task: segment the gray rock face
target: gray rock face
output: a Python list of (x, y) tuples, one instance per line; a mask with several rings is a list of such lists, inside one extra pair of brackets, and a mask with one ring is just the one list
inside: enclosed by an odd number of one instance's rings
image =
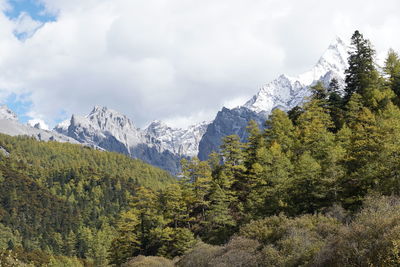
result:
[(320, 81), (327, 87), (334, 77), (338, 81), (340, 86), (344, 89), (344, 74), (347, 67), (347, 59), (349, 47), (338, 37), (328, 48), (313, 68), (303, 74), (293, 77), (286, 75), (281, 75), (276, 79), (266, 84), (248, 101), (243, 106), (230, 110), (224, 107), (217, 115), (213, 123), (209, 125), (206, 132), (200, 142), (198, 157), (203, 160), (207, 159), (210, 152), (218, 151), (221, 144), (221, 139), (225, 136), (235, 134), (239, 135), (243, 142), (247, 139), (246, 127), (250, 120), (255, 120), (261, 127), (273, 109), (278, 108), (282, 110), (287, 111), (294, 107), (303, 103), (311, 94), (310, 87)]
[[(78, 141), (83, 144), (109, 151), (121, 153), (131, 157), (140, 159), (148, 163), (169, 171), (174, 174), (178, 173), (180, 169), (180, 162), (181, 158), (186, 156), (167, 149), (165, 145), (165, 139), (158, 139), (165, 136), (164, 131), (156, 132), (153, 124), (153, 132), (143, 131), (135, 127), (132, 121), (126, 116), (116, 111), (103, 107), (95, 106), (88, 116), (81, 116), (73, 115), (69, 122), (63, 122), (55, 127), (54, 130), (64, 134)], [(175, 132), (172, 128), (165, 126), (168, 133)]]
[(0, 106), (0, 133), (7, 134), (13, 136), (24, 135), (33, 137), (40, 141), (49, 141), (68, 142), (78, 144), (79, 142), (71, 138), (53, 131), (49, 131), (22, 124), (22, 123), (18, 122), (18, 118), (16, 114), (5, 106)]
[(190, 126), (185, 129), (176, 128), (172, 128), (160, 121), (153, 121), (145, 130), (145, 135), (149, 138), (149, 142), (157, 146), (160, 151), (169, 151), (176, 155), (193, 157), (198, 155), (199, 143), (207, 128), (208, 124), (207, 122), (203, 122), (195, 125)]
[(5, 106), (0, 106), (0, 132), (12, 135), (28, 135), (44, 141), (53, 140), (63, 142), (78, 143), (98, 149), (123, 153), (169, 171), (175, 174), (179, 172), (181, 158), (197, 156), (202, 160), (206, 160), (211, 152), (219, 150), (222, 138), (228, 135), (237, 134), (244, 142), (248, 136), (246, 128), (250, 120), (255, 120), (263, 129), (265, 120), (272, 110), (278, 108), (286, 111), (297, 105), (302, 104), (310, 93), (309, 87), (321, 80), (326, 86), (334, 78), (338, 79), (340, 86), (344, 87), (344, 72), (347, 66), (348, 47), (339, 37), (329, 47), (313, 68), (302, 74), (294, 77), (283, 75), (263, 86), (258, 93), (242, 106), (232, 109), (223, 108), (211, 124), (205, 122), (190, 126), (185, 129), (173, 128), (159, 121), (152, 122), (145, 130), (138, 129), (129, 118), (119, 112), (103, 107), (96, 107), (86, 116), (73, 115), (71, 119), (58, 124), (52, 132), (44, 130), (19, 123), (16, 115)]
[(232, 109), (228, 109), (224, 107), (221, 111), (219, 111), (215, 119), (207, 128), (206, 132), (203, 136), (200, 142), (199, 148), (199, 152), (198, 157), (202, 160), (207, 160), (210, 153), (214, 151), (219, 151), (220, 146), (222, 142), (222, 138), (226, 136), (235, 134), (239, 136), (242, 141), (247, 141), (248, 135), (246, 128), (249, 122), (252, 120), (256, 121), (260, 128), (263, 128), (266, 117), (263, 113), (257, 113), (245, 107), (241, 107)]

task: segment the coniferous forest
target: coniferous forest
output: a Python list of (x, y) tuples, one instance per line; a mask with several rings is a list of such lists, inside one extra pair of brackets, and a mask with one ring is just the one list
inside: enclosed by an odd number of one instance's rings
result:
[(266, 122), (266, 129), (262, 131), (254, 121), (248, 125), (249, 138), (245, 144), (236, 136), (225, 136), (220, 152), (211, 154), (208, 161), (200, 161), (195, 158), (182, 161), (182, 174), (176, 179), (165, 172), (118, 154), (97, 151), (77, 145), (39, 142), (27, 137), (0, 136), (0, 144), (9, 154), (1, 155), (0, 174), (0, 266), (276, 266), (400, 266), (400, 58), (394, 50), (389, 51), (384, 66), (376, 65), (373, 45), (357, 30), (351, 38), (352, 49), (349, 55), (344, 90), (334, 78), (328, 86), (318, 82), (311, 89), (312, 95), (303, 105), (286, 112), (275, 109)]

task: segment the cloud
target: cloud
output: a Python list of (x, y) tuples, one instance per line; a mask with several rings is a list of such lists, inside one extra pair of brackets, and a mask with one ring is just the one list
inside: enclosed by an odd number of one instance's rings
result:
[(15, 21), (15, 26), (14, 33), (16, 37), (22, 40), (32, 37), (35, 32), (43, 25), (43, 23), (38, 21), (33, 20), (30, 15), (24, 12), (23, 11)]
[(30, 126), (40, 128), (38, 129), (48, 130), (50, 129), (48, 125), (43, 121), (45, 120), (39, 119), (32, 119), (28, 121), (28, 123)]
[[(128, 114), (138, 126), (144, 126), (155, 118), (181, 125), (211, 119), (222, 106), (236, 104), (256, 93), (260, 85), (269, 81), (282, 73), (297, 74), (310, 68), (337, 34), (349, 39), (353, 30), (358, 29), (371, 39), (377, 50), (386, 52), (389, 47), (399, 50), (400, 44), (398, 11), (400, 7), (399, 0), (383, 0), (378, 3), (372, 0), (339, 1), (293, 0), (203, 0), (153, 0), (141, 1), (119, 0), (40, 0), (47, 13), (57, 15), (56, 21), (46, 23), (39, 28), (33, 23), (26, 23), (25, 32), (35, 33), (21, 43), (12, 33), (20, 23), (0, 13), (0, 85), (1, 95), (8, 93), (29, 94), (32, 102), (30, 111), (38, 115), (51, 125), (72, 113), (87, 114), (93, 105), (104, 105)], [(0, 8), (4, 5), (5, 1), (0, 1)], [(25, 20), (30, 21), (26, 14)]]

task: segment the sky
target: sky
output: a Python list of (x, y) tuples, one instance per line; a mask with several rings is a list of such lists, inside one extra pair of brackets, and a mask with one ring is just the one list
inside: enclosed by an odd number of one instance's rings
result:
[(96, 105), (106, 106), (129, 116), (138, 127), (144, 127), (153, 120), (163, 120), (173, 126), (182, 127), (205, 120), (212, 120), (223, 106), (232, 107), (244, 104), (263, 85), (281, 74), (296, 75), (311, 68), (336, 36), (349, 40), (354, 30), (360, 30), (372, 43), (379, 54), (385, 54), (389, 48), (400, 51), (400, 15), (400, 0), (338, 0), (332, 1), (310, 0), (72, 0), (0, 0), (0, 103), (8, 105), (17, 112), (23, 122), (43, 122), (51, 127), (74, 114), (86, 115)]

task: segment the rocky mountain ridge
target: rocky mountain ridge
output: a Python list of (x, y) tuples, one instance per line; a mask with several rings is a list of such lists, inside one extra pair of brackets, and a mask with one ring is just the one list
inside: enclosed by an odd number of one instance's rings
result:
[(223, 137), (227, 135), (238, 134), (242, 141), (247, 139), (246, 128), (250, 120), (255, 120), (262, 128), (272, 109), (279, 108), (286, 111), (303, 103), (310, 94), (309, 87), (320, 81), (327, 85), (334, 77), (338, 80), (340, 85), (344, 86), (344, 73), (347, 66), (347, 58), (349, 47), (338, 37), (328, 48), (312, 69), (300, 75), (293, 77), (282, 75), (262, 87), (259, 92), (242, 106), (231, 109), (222, 108), (211, 123), (203, 122), (184, 129), (174, 128), (160, 121), (154, 121), (144, 129), (137, 128), (129, 117), (114, 110), (103, 107), (95, 106), (87, 116), (72, 115), (71, 119), (58, 124), (52, 132), (19, 123), (17, 115), (5, 106), (0, 107), (0, 132), (12, 135), (26, 135), (33, 136), (39, 140), (47, 141), (51, 140), (65, 142), (78, 143), (100, 149), (122, 153), (170, 171), (175, 174), (179, 173), (180, 160), (185, 157), (197, 156), (204, 161), (212, 151), (218, 151)]

